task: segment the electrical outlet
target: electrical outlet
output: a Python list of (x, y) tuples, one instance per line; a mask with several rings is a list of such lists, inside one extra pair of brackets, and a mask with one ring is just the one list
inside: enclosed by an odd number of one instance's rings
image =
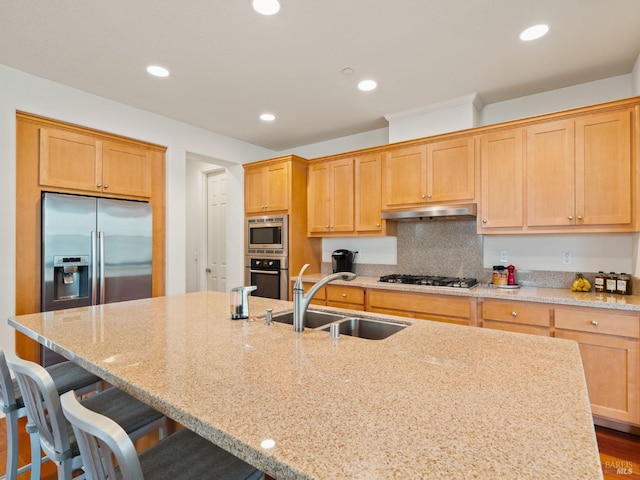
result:
[(572, 263), (572, 252), (570, 251), (564, 251), (566, 252), (562, 252), (562, 264), (565, 265), (571, 265)]
[(509, 261), (508, 251), (504, 250), (500, 250), (502, 251), (499, 251), (499, 262), (502, 263), (508, 263)]

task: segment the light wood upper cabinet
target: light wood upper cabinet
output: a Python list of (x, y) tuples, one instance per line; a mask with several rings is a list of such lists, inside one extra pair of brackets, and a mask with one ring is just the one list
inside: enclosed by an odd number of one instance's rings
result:
[(39, 181), (41, 186), (77, 190), (88, 192), (149, 198), (151, 194), (152, 174), (152, 161), (145, 148), (115, 141), (101, 140), (94, 136), (50, 128), (40, 128), (40, 138)]
[(596, 113), (573, 119), (538, 124), (526, 128), (526, 172), (527, 184), (526, 207), (526, 225), (531, 227), (595, 226), (630, 227), (632, 223), (632, 179), (633, 165), (631, 151), (631, 109), (616, 112)]
[(387, 152), (383, 166), (383, 210), (399, 209), (432, 202), (448, 202), (471, 201), (475, 200), (475, 190), (476, 178), (474, 140), (472, 137), (455, 140), (444, 141), (403, 148)]
[(133, 146), (110, 141), (102, 141), (102, 177), (97, 185), (101, 184), (103, 192), (112, 194), (149, 197), (151, 193), (151, 180), (152, 164), (147, 151), (143, 148)]
[(308, 213), (307, 217), (309, 234), (350, 233), (354, 232), (354, 158), (336, 160), (314, 163), (309, 166), (307, 191)]
[(630, 224), (632, 220), (631, 205), (632, 201), (631, 125), (632, 110), (590, 115), (576, 120), (575, 132), (576, 138), (576, 220), (585, 225), (599, 225)]
[(480, 139), (481, 187), (481, 198), (479, 218), (479, 230), (482, 234), (487, 230), (508, 227), (522, 227), (524, 218), (523, 205), (523, 133), (521, 127), (497, 133), (482, 135)]
[(384, 227), (381, 217), (381, 213), (382, 161), (381, 154), (372, 154), (355, 158), (355, 230), (360, 233), (378, 234), (382, 232)]
[(574, 120), (563, 120), (535, 125), (526, 129), (526, 157), (527, 167), (526, 172), (527, 186), (527, 226), (553, 226), (573, 224), (575, 212), (575, 195), (574, 191), (575, 179), (574, 154)]
[(394, 209), (407, 207), (426, 202), (427, 178), (426, 145), (419, 145), (390, 151), (386, 153), (383, 163), (382, 204), (382, 209)]
[(290, 175), (289, 174), (289, 162), (285, 161), (271, 163), (266, 165), (260, 164), (245, 167), (245, 213), (250, 214), (280, 212), (286, 212), (289, 208)]
[(475, 199), (476, 170), (475, 163), (474, 138), (470, 137), (458, 140), (446, 141), (428, 144), (426, 152), (427, 166), (427, 183), (426, 198), (427, 202), (471, 201)]
[(102, 191), (99, 186), (101, 176), (99, 171), (102, 157), (102, 142), (93, 136), (49, 128), (41, 128), (39, 134), (40, 145), (39, 166), (39, 184), (44, 186), (73, 189), (96, 192)]

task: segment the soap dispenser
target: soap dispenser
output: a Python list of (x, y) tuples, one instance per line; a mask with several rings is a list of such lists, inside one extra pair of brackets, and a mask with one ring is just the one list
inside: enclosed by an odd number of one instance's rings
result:
[(256, 290), (258, 286), (242, 286), (233, 288), (230, 292), (230, 303), (231, 319), (245, 319), (249, 318), (249, 307), (248, 296), (250, 292)]

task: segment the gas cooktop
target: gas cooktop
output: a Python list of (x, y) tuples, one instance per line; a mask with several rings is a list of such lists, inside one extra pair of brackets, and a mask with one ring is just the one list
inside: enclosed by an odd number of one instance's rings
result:
[(379, 282), (432, 286), (446, 287), (463, 288), (471, 288), (478, 283), (476, 279), (472, 278), (445, 277), (441, 276), (417, 275), (394, 274), (381, 276)]

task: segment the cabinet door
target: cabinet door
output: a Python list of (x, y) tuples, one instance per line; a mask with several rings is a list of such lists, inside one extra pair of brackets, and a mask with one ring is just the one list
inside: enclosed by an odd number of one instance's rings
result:
[(245, 213), (257, 213), (264, 212), (266, 208), (266, 192), (264, 176), (265, 175), (263, 167), (257, 167), (253, 168), (247, 168), (244, 173), (245, 195)]
[(427, 185), (426, 196), (428, 202), (475, 200), (475, 165), (474, 138), (466, 139), (440, 142), (427, 145)]
[(573, 225), (575, 221), (575, 172), (574, 149), (574, 120), (564, 120), (531, 126), (526, 129), (526, 209), (527, 215), (526, 222), (527, 226), (558, 226)]
[(331, 231), (331, 195), (332, 191), (331, 178), (331, 169), (330, 162), (322, 162), (324, 163), (313, 164), (309, 167), (308, 176), (307, 202), (308, 216), (308, 229), (309, 233), (327, 233)]
[(358, 232), (373, 232), (377, 233), (382, 231), (381, 208), (382, 199), (381, 196), (381, 156), (379, 153), (355, 158), (355, 230)]
[(480, 140), (481, 156), (481, 228), (485, 229), (505, 227), (523, 227), (523, 154), (522, 129), (519, 128), (503, 132), (481, 136)]
[(594, 225), (627, 224), (631, 223), (632, 183), (631, 140), (631, 109), (626, 111), (590, 115), (576, 120), (576, 214), (577, 224)]
[(331, 169), (332, 191), (331, 200), (332, 232), (339, 233), (352, 233), (354, 230), (354, 162), (352, 158), (340, 160), (331, 162)]
[(39, 185), (54, 187), (74, 189), (93, 192), (101, 192), (101, 183), (100, 164), (102, 156), (102, 142), (91, 136), (61, 130), (46, 128), (41, 128), (39, 133), (40, 141)]
[(102, 151), (102, 191), (106, 193), (132, 196), (151, 197), (151, 177), (152, 173), (151, 162), (146, 149), (116, 142), (104, 141)]
[(593, 414), (615, 420), (640, 424), (640, 373), (639, 369), (640, 361), (638, 339), (562, 330), (556, 329), (555, 337), (578, 341), (582, 360)]
[(419, 146), (389, 151), (385, 156), (383, 166), (383, 209), (401, 208), (426, 202), (426, 146)]
[(289, 206), (289, 165), (286, 161), (266, 166), (266, 207), (266, 211), (271, 212), (288, 210)]

